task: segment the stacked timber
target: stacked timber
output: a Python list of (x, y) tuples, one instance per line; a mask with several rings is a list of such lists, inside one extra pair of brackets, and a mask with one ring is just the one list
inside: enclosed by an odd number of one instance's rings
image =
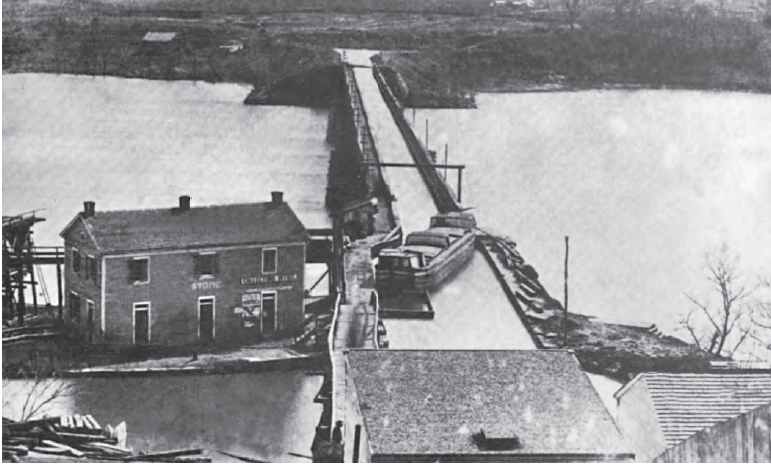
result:
[(2, 435), (3, 441), (3, 461), (17, 462), (30, 461), (45, 462), (55, 458), (58, 462), (79, 460), (94, 461), (139, 462), (211, 462), (210, 458), (201, 456), (202, 450), (196, 449), (146, 454), (135, 454), (131, 449), (126, 447), (126, 423), (122, 422), (114, 428), (108, 425), (104, 428), (90, 415), (73, 415), (18, 422), (3, 417)]

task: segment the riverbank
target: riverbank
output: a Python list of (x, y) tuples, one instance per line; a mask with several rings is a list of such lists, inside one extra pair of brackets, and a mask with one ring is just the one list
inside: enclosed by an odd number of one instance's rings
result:
[(408, 88), (403, 102), (408, 106), (431, 107), (469, 107), (467, 96), (479, 92), (548, 92), (599, 89), (680, 89), (758, 92), (771, 93), (771, 30), (758, 21), (733, 17), (678, 16), (673, 13), (651, 13), (638, 16), (615, 17), (607, 14), (585, 15), (575, 30), (566, 29), (564, 25), (546, 16), (534, 18), (529, 24), (523, 21), (519, 26), (489, 34), (461, 34), (440, 45), (407, 53), (388, 53), (381, 63), (398, 71)]
[(596, 10), (583, 12), (572, 29), (568, 26), (563, 10), (520, 11), (501, 14), (485, 9), (438, 11), (417, 6), (412, 11), (358, 8), (286, 10), (264, 2), (202, 6), (171, 0), (163, 4), (149, 1), (140, 8), (99, 1), (87, 6), (69, 4), (45, 5), (24, 0), (3, 3), (3, 72), (40, 72), (131, 77), (151, 79), (246, 83), (255, 88), (246, 103), (318, 106), (330, 104), (326, 69), (340, 62), (334, 48), (366, 48), (376, 50), (403, 50), (386, 53), (381, 62), (397, 71), (404, 86), (405, 106), (439, 108), (473, 108), (475, 92), (521, 92), (621, 88), (673, 88), (771, 92), (771, 30), (757, 18), (652, 9), (639, 13)]

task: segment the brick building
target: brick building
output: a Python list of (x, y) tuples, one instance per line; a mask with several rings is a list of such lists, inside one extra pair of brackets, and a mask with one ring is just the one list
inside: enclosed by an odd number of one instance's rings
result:
[(65, 272), (66, 318), (83, 325), (88, 341), (124, 345), (248, 344), (298, 328), (304, 319), (304, 270), (308, 233), (280, 193), (274, 191), (272, 201), (263, 203), (190, 207), (190, 196), (181, 196), (178, 207), (144, 210), (97, 212), (93, 202), (84, 202), (84, 211), (78, 214), (61, 233), (65, 243)]

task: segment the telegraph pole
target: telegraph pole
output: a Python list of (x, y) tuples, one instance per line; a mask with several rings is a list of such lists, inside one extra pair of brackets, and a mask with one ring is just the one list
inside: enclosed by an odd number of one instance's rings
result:
[(569, 237), (565, 235), (565, 250), (564, 273), (564, 308), (565, 312), (563, 322), (563, 347), (567, 345), (567, 335), (568, 301), (568, 269), (569, 247)]
[(445, 149), (444, 164), (445, 166), (444, 171), (444, 175), (445, 181), (447, 178), (447, 174), (448, 154), (448, 144), (445, 144)]
[(425, 140), (426, 150), (429, 150), (429, 121), (430, 120), (426, 119), (425, 134)]

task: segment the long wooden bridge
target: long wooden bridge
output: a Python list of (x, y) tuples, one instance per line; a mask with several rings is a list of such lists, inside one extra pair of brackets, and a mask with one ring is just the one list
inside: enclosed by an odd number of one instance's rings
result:
[[(331, 371), (321, 395), (324, 411), (317, 433), (317, 440), (332, 442), (334, 424), (343, 422), (343, 446), (338, 446), (336, 459), (353, 462), (355, 458), (356, 429), (361, 417), (349, 377), (345, 353), (351, 349), (379, 349), (389, 346), (402, 349), (541, 349), (546, 345), (526, 320), (527, 295), (522, 298), (524, 286), (505, 269), (522, 265), (511, 258), (517, 251), (495, 238), (483, 234), (473, 259), (452, 281), (429, 295), (436, 317), (433, 321), (388, 320), (388, 342), (384, 342), (385, 327), (380, 319), (380, 301), (376, 291), (369, 253), (356, 250), (337, 256), (343, 264), (345, 289), (338, 289), (335, 311), (328, 341)], [(458, 173), (458, 183), (455, 191), (439, 173), (444, 164), (436, 164), (403, 115), (403, 109), (376, 65), (344, 64), (348, 111), (353, 116), (357, 134), (360, 164), (367, 173), (368, 191), (389, 191), (392, 226), (399, 236), (426, 228), (430, 217), (438, 212), (460, 211), (468, 208), (461, 204), (462, 173), (465, 165), (451, 165)], [(354, 245), (381, 247), (377, 242)], [(478, 304), (482, 295), (485, 304)]]

